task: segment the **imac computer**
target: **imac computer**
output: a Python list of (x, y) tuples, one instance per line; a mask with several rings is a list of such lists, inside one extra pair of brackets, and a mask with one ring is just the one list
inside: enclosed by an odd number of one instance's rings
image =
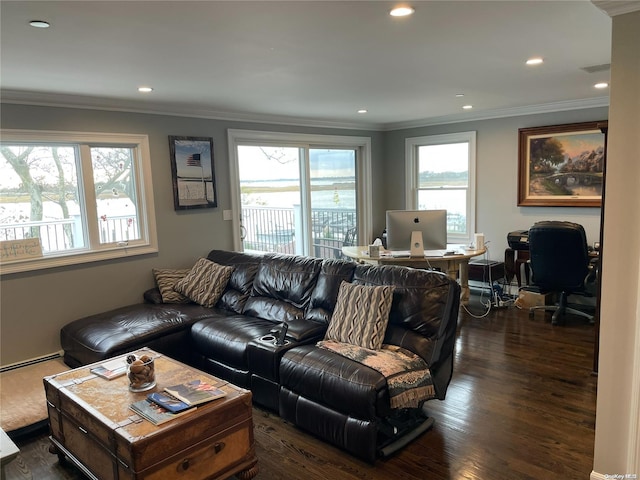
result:
[(397, 252), (400, 256), (424, 257), (426, 251), (440, 250), (444, 252), (447, 246), (447, 210), (390, 210), (386, 212), (387, 247), (392, 253)]

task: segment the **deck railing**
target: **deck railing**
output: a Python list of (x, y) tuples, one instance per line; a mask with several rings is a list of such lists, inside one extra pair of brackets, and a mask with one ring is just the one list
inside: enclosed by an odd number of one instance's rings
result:
[[(85, 247), (85, 237), (83, 233), (81, 220), (79, 216), (73, 216), (67, 219), (26, 222), (15, 224), (0, 224), (0, 241), (17, 240), (32, 238), (39, 238), (44, 253), (52, 253), (81, 248)], [(127, 241), (140, 238), (137, 219), (131, 216), (122, 216), (106, 217), (98, 218), (99, 224), (100, 244), (115, 242)]]
[[(300, 253), (296, 249), (295, 232), (301, 228), (302, 222), (299, 208), (257, 207), (243, 207), (243, 240), (245, 249), (263, 252)], [(339, 258), (347, 231), (356, 227), (356, 211), (351, 209), (312, 209), (311, 220), (312, 237), (315, 255), (325, 258)]]

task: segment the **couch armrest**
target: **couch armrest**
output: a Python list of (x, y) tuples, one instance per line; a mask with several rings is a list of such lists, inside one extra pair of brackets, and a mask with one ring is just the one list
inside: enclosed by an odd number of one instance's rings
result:
[(288, 323), (289, 327), (286, 336), (298, 343), (309, 343), (315, 340), (320, 340), (324, 335), (328, 326), (314, 321), (304, 319), (300, 319)]

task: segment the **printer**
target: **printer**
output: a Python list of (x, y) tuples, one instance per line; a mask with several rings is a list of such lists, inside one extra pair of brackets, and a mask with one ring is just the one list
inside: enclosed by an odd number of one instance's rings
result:
[(507, 238), (508, 244), (511, 249), (516, 250), (529, 250), (528, 230), (517, 230), (508, 233)]

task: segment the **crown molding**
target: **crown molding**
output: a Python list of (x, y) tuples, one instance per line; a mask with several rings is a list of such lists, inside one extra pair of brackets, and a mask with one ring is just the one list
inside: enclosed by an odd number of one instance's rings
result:
[(152, 104), (144, 102), (75, 95), (13, 90), (0, 90), (1, 103), (12, 104), (125, 112), (209, 119), (248, 123), (258, 123), (274, 125), (291, 125), (316, 128), (330, 128), (352, 130), (379, 131), (388, 131), (431, 126), (536, 114), (601, 107), (609, 106), (609, 97), (601, 97), (528, 106), (471, 112), (463, 112), (450, 115), (426, 118), (411, 121), (380, 124), (374, 123), (353, 123), (311, 119), (307, 118), (218, 111), (197, 106), (178, 104)]
[(591, 108), (605, 107), (609, 107), (609, 97), (597, 97), (586, 99), (557, 102), (545, 104), (489, 110), (473, 112), (466, 112), (452, 115), (428, 118), (429, 119), (384, 124), (384, 130), (388, 131), (431, 126), (455, 123), (486, 120), (519, 116), (530, 115)]
[(598, 8), (606, 13), (611, 17), (633, 12), (640, 10), (640, 0), (592, 0), (592, 3)]
[(382, 129), (382, 124), (359, 122), (342, 122), (276, 115), (219, 111), (198, 105), (159, 103), (150, 103), (133, 100), (128, 100), (77, 95), (2, 89), (0, 93), (0, 102), (8, 104), (13, 104), (98, 110), (186, 117), (253, 123), (262, 123), (280, 125), (291, 125), (307, 127), (378, 131)]

